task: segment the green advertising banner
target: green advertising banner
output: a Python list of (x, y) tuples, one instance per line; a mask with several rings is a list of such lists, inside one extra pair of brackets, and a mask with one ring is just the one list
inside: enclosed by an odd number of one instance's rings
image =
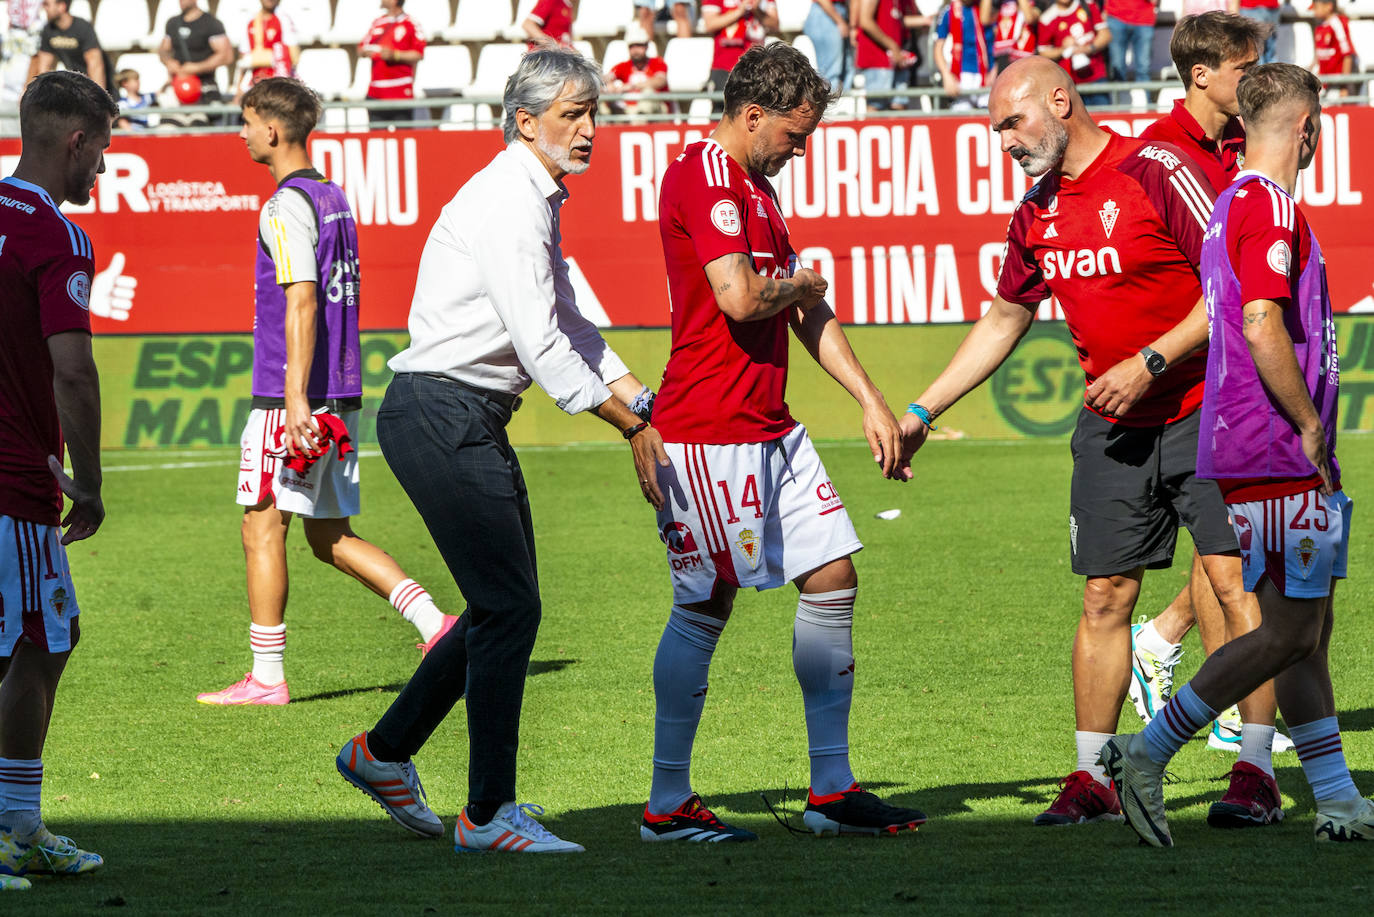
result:
[[(197, 335), (193, 336), (108, 336), (95, 339), (96, 357), (101, 371), (105, 448), (215, 447), (236, 445), (249, 409), (252, 355), (250, 335)], [(946, 414), (940, 425), (947, 435), (998, 439), (1067, 436), (1082, 403), (1083, 382), (1074, 347), (1062, 323), (1036, 322), (1015, 352), (987, 383)], [(941, 370), (970, 327), (962, 324), (846, 328), (847, 334), (870, 375), (898, 413)], [(861, 435), (859, 407), (794, 341), (788, 404), (816, 439), (855, 438)], [(1374, 430), (1374, 410), (1366, 409), (1366, 398), (1374, 389), (1374, 316), (1352, 315), (1336, 317), (1341, 365), (1341, 430)], [(522, 445), (616, 440), (617, 433), (592, 415), (566, 416), (537, 388), (530, 389), (510, 426), (511, 441)], [(408, 342), (405, 333), (364, 333), (362, 347), (365, 398), (361, 440), (375, 443), (375, 413), (391, 375), (386, 362)], [(607, 330), (606, 339), (638, 376), (656, 387), (669, 351), (667, 330)]]

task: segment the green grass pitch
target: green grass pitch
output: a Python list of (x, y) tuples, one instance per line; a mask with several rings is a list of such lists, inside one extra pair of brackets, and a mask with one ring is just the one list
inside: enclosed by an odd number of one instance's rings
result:
[[(856, 558), (861, 583), (856, 618), (857, 689), (850, 737), (856, 774), (870, 788), (931, 815), (919, 833), (882, 840), (793, 838), (765, 812), (760, 791), (798, 813), (807, 778), (802, 710), (788, 652), (795, 590), (742, 594), (717, 653), (695, 758), (694, 785), (716, 812), (761, 834), (758, 844), (710, 848), (640, 843), (636, 827), (647, 792), (653, 716), (651, 662), (671, 598), (662, 553), (624, 446), (522, 449), (538, 538), (545, 614), (527, 685), (520, 755), (520, 798), (547, 806), (546, 825), (589, 849), (576, 857), (455, 854), (450, 841), (413, 838), (335, 773), (333, 759), (341, 743), (376, 720), (417, 664), (416, 635), (384, 602), (312, 558), (299, 530), (289, 540), (292, 581), (286, 666), (294, 700), (287, 708), (213, 708), (195, 704), (194, 694), (236, 681), (250, 665), (232, 452), (107, 454), (105, 528), (71, 552), (85, 635), (64, 679), (45, 761), (44, 811), (51, 828), (106, 856), (101, 872), (3, 896), (4, 915), (127, 912), (131, 914), (844, 913), (1367, 911), (1374, 850), (1312, 843), (1312, 798), (1292, 753), (1276, 760), (1289, 818), (1281, 827), (1224, 834), (1205, 827), (1206, 805), (1221, 795), (1232, 758), (1195, 741), (1175, 760), (1167, 792), (1177, 849), (1141, 849), (1124, 825), (1037, 829), (1030, 826), (1073, 763), (1069, 651), (1082, 591), (1067, 565), (1068, 443), (1056, 442), (934, 442), (917, 458), (917, 480), (903, 487), (880, 479), (862, 443), (821, 443), (821, 452), (867, 546)], [(1374, 626), (1369, 575), (1373, 529), (1356, 513), (1349, 582), (1339, 592), (1333, 660), (1347, 755), (1364, 792), (1374, 792)], [(374, 449), (363, 459), (364, 507), (355, 529), (394, 555), (449, 611), (462, 602), (417, 516)], [(460, 705), (416, 759), (432, 805), (450, 828), (466, 792), (465, 716)], [(1182, 537), (1174, 569), (1147, 575), (1140, 611), (1157, 612), (1182, 584), (1189, 541)], [(1347, 470), (1369, 466), (1374, 440), (1348, 436), (1339, 450)], [(1191, 673), (1201, 654), (1192, 635), (1182, 669)], [(873, 518), (889, 507), (903, 510), (895, 522)], [(1361, 477), (1347, 475), (1358, 504)], [(1121, 728), (1140, 728), (1129, 708)]]

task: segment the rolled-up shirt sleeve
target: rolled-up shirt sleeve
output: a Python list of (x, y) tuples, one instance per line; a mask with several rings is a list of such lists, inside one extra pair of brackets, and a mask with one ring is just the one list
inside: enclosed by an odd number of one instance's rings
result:
[(483, 266), (488, 297), (506, 329), (520, 363), (529, 376), (569, 415), (594, 409), (612, 396), (608, 387), (575, 348), (567, 335), (560, 329), (555, 288), (555, 262), (561, 260), (555, 239), (554, 216), (547, 201), (534, 200), (530, 206), (510, 206), (491, 213), (481, 232), (473, 233), (473, 247), (477, 263)]

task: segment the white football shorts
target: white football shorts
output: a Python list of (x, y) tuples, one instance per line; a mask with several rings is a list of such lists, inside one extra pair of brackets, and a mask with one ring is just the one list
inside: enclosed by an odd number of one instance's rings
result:
[(238, 481), (237, 504), (254, 507), (270, 497), (279, 510), (308, 518), (343, 518), (357, 515), (360, 510), (360, 497), (357, 444), (359, 411), (351, 411), (341, 415), (355, 448), (340, 461), (334, 444), (328, 453), (312, 465), (304, 477), (286, 467), (285, 448), (280, 434), (285, 418), (285, 409), (252, 409), (241, 437), (241, 463)]
[(778, 587), (833, 560), (863, 549), (852, 523), (803, 425), (798, 424), (782, 438), (762, 443), (724, 445), (664, 443), (672, 467), (658, 469), (658, 483), (665, 496), (665, 507), (657, 513), (658, 534), (664, 542), (676, 604), (693, 603), (710, 599), (717, 580), (760, 590)]
[(1332, 580), (1346, 578), (1352, 500), (1342, 492), (1323, 497), (1316, 489), (1295, 495), (1227, 505), (1240, 546), (1245, 590), (1253, 592), (1266, 575), (1281, 593), (1292, 598), (1318, 598), (1330, 595)]
[(0, 515), (0, 659), (12, 656), (18, 642), (22, 639), (47, 652), (59, 653), (73, 649), (73, 625), (79, 614), (66, 551), (60, 540), (60, 527), (43, 525)]

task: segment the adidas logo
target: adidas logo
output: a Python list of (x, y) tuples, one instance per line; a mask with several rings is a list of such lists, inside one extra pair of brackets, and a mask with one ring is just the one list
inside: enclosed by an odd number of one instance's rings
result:
[(1043, 238), (1047, 240), (1058, 237), (1058, 233), (1056, 224), (1051, 223), (1045, 232)]

